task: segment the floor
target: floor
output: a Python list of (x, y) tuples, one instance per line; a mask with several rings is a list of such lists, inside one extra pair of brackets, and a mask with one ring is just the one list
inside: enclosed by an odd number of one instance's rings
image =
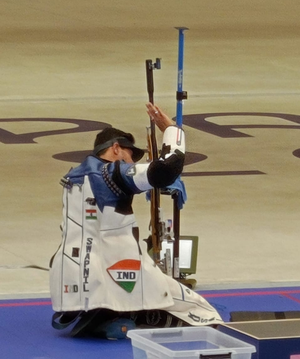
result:
[[(155, 72), (155, 102), (172, 117), (176, 114), (178, 31), (173, 27), (186, 26), (183, 88), (189, 93), (184, 105), (184, 125), (187, 141), (187, 160), (182, 177), (186, 185), (188, 200), (181, 213), (181, 234), (199, 236), (198, 269), (194, 277), (197, 281), (197, 289), (278, 287), (295, 286), (300, 282), (299, 240), (300, 226), (299, 166), (300, 148), (300, 73), (299, 0), (255, 0), (184, 0), (153, 0), (149, 2), (124, 1), (35, 0), (3, 0), (1, 4), (0, 24), (0, 101), (1, 105), (0, 128), (1, 175), (0, 242), (0, 298), (48, 298), (48, 262), (60, 243), (61, 199), (60, 178), (91, 149), (95, 135), (107, 124), (134, 132), (138, 146), (146, 147), (146, 128), (148, 120), (144, 104), (149, 100), (146, 89), (145, 60), (162, 58), (162, 69)], [(133, 202), (142, 237), (148, 237), (149, 205), (141, 194)], [(170, 216), (170, 200), (163, 199), (164, 217)]]
[[(69, 334), (71, 329), (56, 330), (51, 327), (50, 320), (52, 314), (51, 301), (47, 299), (28, 299), (0, 300), (0, 333), (1, 357), (11, 359), (61, 359), (80, 359), (85, 358), (96, 359), (100, 358), (113, 359), (120, 357), (127, 359), (138, 359), (137, 355), (133, 356), (133, 343), (129, 339), (117, 340), (111, 340), (95, 338), (72, 338)], [(297, 333), (291, 332), (285, 329), (285, 345), (280, 344), (280, 349), (291, 354), (299, 354), (299, 345), (295, 344), (298, 350), (291, 349), (293, 337), (300, 334), (298, 322), (300, 315), (300, 287), (286, 287), (280, 288), (213, 290), (202, 291), (202, 295), (216, 308), (227, 325), (266, 325), (278, 328), (290, 323), (296, 328)], [(203, 337), (203, 328), (196, 328), (199, 338)], [(274, 329), (272, 329), (272, 337), (282, 337)], [(270, 355), (258, 355), (262, 359), (268, 359)], [(276, 356), (281, 359), (291, 357), (286, 355)], [(231, 333), (231, 339), (226, 343), (231, 343), (233, 334)], [(253, 335), (253, 331), (245, 331)], [(212, 340), (216, 340), (215, 336), (211, 336)], [(269, 347), (274, 347), (274, 342)], [(258, 323), (258, 319), (264, 321)], [(184, 350), (180, 348), (172, 350)], [(249, 344), (245, 343), (248, 347), (249, 354)], [(219, 326), (218, 330), (223, 331)], [(175, 354), (181, 354), (176, 351)], [(169, 331), (168, 327), (165, 332)], [(208, 354), (207, 351), (202, 353)]]

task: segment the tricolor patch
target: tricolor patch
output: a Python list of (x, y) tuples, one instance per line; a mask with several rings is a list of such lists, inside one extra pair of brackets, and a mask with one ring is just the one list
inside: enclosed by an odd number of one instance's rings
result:
[(96, 220), (97, 218), (97, 210), (95, 209), (87, 209), (85, 210), (86, 214), (86, 219), (89, 220)]
[(141, 265), (141, 261), (137, 260), (126, 259), (118, 262), (113, 265), (107, 269), (107, 271), (115, 282), (120, 286), (126, 291), (131, 294), (137, 281), (140, 271)]

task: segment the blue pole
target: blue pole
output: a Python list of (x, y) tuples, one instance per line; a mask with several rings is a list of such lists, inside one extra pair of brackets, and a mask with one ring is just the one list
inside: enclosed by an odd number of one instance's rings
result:
[(177, 97), (176, 95), (177, 101), (176, 122), (176, 124), (180, 127), (182, 127), (182, 120), (183, 114), (182, 105), (183, 105), (182, 101), (187, 98), (187, 93), (182, 90), (183, 86), (183, 70), (184, 48), (184, 30), (188, 30), (188, 28), (184, 27), (176, 27), (177, 30), (179, 30), (179, 36), (178, 57), (178, 66), (177, 87)]

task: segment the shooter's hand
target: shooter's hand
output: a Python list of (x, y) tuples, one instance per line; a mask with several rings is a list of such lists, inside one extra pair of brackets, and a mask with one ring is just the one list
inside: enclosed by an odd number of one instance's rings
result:
[(167, 116), (159, 107), (154, 105), (150, 103), (148, 103), (147, 105), (146, 103), (147, 111), (148, 115), (150, 116), (151, 120), (155, 122), (155, 123), (162, 132), (164, 132), (167, 127), (176, 125), (176, 123)]

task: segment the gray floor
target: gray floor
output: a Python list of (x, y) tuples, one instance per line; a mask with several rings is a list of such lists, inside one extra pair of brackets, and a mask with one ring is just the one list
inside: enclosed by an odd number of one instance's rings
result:
[[(49, 259), (60, 243), (61, 199), (60, 177), (75, 163), (59, 160), (61, 153), (90, 150), (97, 130), (93, 129), (89, 132), (70, 132), (78, 127), (75, 121), (65, 122), (58, 119), (89, 120), (108, 123), (134, 133), (139, 146), (146, 147), (145, 127), (149, 124), (144, 105), (147, 101), (144, 64), (146, 59), (162, 58), (162, 70), (155, 72), (156, 102), (171, 116), (175, 116), (176, 104), (178, 33), (174, 26), (185, 26), (191, 29), (185, 33), (184, 88), (190, 97), (184, 104), (184, 114), (188, 120), (193, 115), (207, 114), (208, 127), (185, 125), (188, 152), (207, 156), (205, 160), (186, 165), (183, 178), (188, 192), (188, 201), (181, 214), (182, 234), (199, 235), (198, 271), (195, 277), (199, 288), (270, 286), (299, 284), (300, 210), (299, 181), (300, 170), (298, 152), (300, 141), (300, 96), (299, 85), (300, 75), (299, 0), (253, 0), (184, 0), (123, 1), (35, 0), (10, 1), (2, 0), (0, 16), (1, 31), (0, 58), (1, 79), (0, 92), (1, 113), (0, 120), (1, 180), (0, 269), (0, 297), (48, 296), (48, 271), (25, 267), (33, 265), (47, 268)], [(133, 201), (142, 236), (148, 237), (149, 207), (142, 194)], [(165, 215), (168, 218), (169, 202), (164, 199)], [(29, 134), (43, 131), (47, 136)]]

